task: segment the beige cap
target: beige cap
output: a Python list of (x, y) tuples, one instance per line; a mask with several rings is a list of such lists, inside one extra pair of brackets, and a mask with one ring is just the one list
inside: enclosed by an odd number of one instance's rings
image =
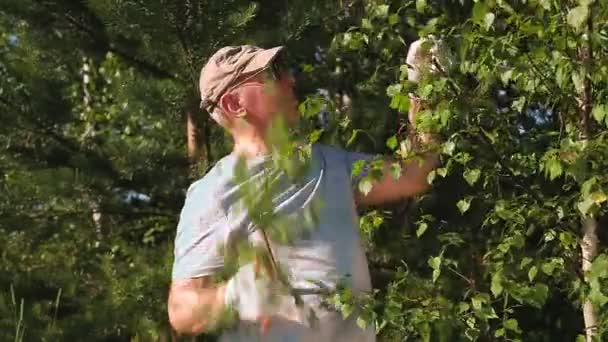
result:
[(245, 45), (240, 46), (230, 46), (224, 47), (217, 51), (207, 62), (201, 71), (199, 81), (199, 87), (201, 98), (201, 109), (211, 111), (223, 93), (238, 82), (246, 78), (254, 75), (267, 67), (284, 47), (281, 46), (269, 49), (263, 49), (257, 46)]

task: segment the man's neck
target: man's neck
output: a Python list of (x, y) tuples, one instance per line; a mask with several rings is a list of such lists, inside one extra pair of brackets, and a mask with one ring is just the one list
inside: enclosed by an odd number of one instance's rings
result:
[(260, 134), (248, 134), (246, 135), (235, 135), (234, 138), (235, 144), (232, 152), (236, 155), (245, 157), (246, 159), (250, 159), (270, 154), (270, 149), (267, 143)]

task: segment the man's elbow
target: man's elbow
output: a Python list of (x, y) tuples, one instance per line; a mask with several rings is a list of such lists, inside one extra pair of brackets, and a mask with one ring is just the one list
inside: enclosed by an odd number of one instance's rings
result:
[(169, 321), (171, 326), (174, 330), (181, 335), (189, 335), (193, 336), (198, 335), (205, 332), (205, 326), (201, 320), (196, 320), (194, 315), (186, 313), (182, 311), (174, 311), (170, 309), (169, 312)]
[(204, 320), (196, 314), (195, 308), (190, 305), (184, 304), (184, 300), (178, 303), (174, 298), (169, 298), (168, 309), (169, 323), (174, 330), (181, 335), (189, 335), (194, 336), (206, 332), (206, 326)]

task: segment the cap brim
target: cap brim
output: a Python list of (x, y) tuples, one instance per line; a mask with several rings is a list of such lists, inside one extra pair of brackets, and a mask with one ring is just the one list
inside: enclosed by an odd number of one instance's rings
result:
[(242, 73), (245, 74), (254, 73), (259, 71), (267, 67), (285, 47), (283, 46), (279, 46), (274, 48), (264, 50), (260, 52), (249, 62), (245, 68)]

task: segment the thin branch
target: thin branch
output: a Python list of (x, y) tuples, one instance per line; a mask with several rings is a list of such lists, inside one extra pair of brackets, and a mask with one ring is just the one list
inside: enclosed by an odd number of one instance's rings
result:
[(153, 75), (160, 78), (174, 79), (174, 80), (179, 78), (177, 76), (151, 63), (136, 57), (116, 47), (114, 43), (110, 42), (105, 35), (99, 34), (89, 27), (85, 25), (66, 13), (64, 16), (75, 28), (87, 34), (93, 39), (95, 43), (99, 44), (106, 50), (113, 53), (141, 69), (148, 72)]
[(103, 215), (114, 216), (131, 216), (162, 217), (175, 218), (175, 213), (150, 210), (137, 210), (131, 211), (109, 210), (62, 210), (46, 211), (38, 213), (31, 213), (19, 215), (5, 216), (4, 215), (3, 220), (26, 217), (26, 218), (35, 220), (40, 219), (48, 219), (56, 217), (67, 217), (74, 216), (89, 215), (95, 212)]
[[(197, 89), (197, 82), (195, 77), (196, 71), (194, 64), (194, 57), (190, 46), (185, 36), (184, 35), (184, 31), (189, 29), (189, 23), (191, 22), (191, 18), (186, 19), (186, 26), (183, 30), (178, 24), (177, 15), (173, 12), (173, 28), (183, 51), (186, 56), (186, 62), (189, 68), (190, 68), (189, 77)], [(188, 12), (186, 15), (190, 15)]]
[(556, 86), (551, 86), (552, 82), (549, 80), (545, 74), (541, 72), (541, 71), (531, 58), (529, 53), (526, 53), (525, 55), (527, 59), (529, 64), (532, 65), (532, 70), (544, 81), (546, 86), (547, 86), (552, 90), (557, 90)]
[(469, 284), (473, 283), (472, 282), (472, 280), (463, 275), (453, 268), (449, 266), (447, 266), (447, 269), (454, 273), (454, 274), (458, 276), (468, 283)]
[[(25, 118), (32, 127), (26, 127), (17, 123), (12, 123), (25, 131), (29, 131), (48, 137), (73, 153), (81, 153), (85, 155), (88, 160), (94, 161), (104, 166), (103, 171), (106, 175), (108, 177), (116, 181), (119, 186), (134, 187), (134, 182), (130, 180), (123, 178), (106, 157), (97, 153), (90, 149), (84, 149), (77, 143), (69, 139), (50, 128), (46, 127), (36, 120), (28, 119), (28, 115), (20, 115), (20, 117)], [(26, 114), (22, 110), (13, 104), (6, 101), (2, 101), (10, 107), (22, 114)]]

